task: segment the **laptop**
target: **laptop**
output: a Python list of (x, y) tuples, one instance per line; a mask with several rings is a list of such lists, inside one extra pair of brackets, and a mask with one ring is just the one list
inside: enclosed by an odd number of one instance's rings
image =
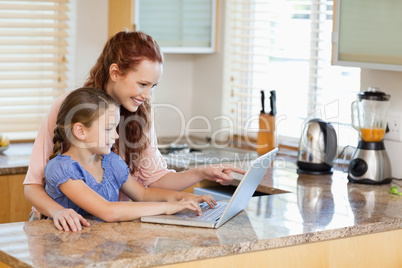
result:
[(189, 210), (184, 210), (172, 215), (165, 215), (145, 216), (141, 217), (141, 222), (157, 223), (178, 225), (211, 228), (218, 228), (229, 220), (241, 211), (246, 208), (250, 200), (261, 181), (264, 175), (267, 171), (278, 151), (278, 149), (276, 148), (271, 151), (259, 157), (253, 161), (248, 170), (237, 187), (234, 193), (229, 201), (218, 201), (214, 209), (210, 208), (205, 202), (201, 204), (202, 214), (200, 217), (195, 211)]

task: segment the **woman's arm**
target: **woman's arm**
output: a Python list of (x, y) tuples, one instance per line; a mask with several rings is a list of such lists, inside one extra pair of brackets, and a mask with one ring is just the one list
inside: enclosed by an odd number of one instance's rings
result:
[(205, 179), (218, 182), (223, 185), (229, 185), (233, 179), (231, 172), (245, 174), (245, 171), (227, 164), (212, 165), (200, 167), (183, 172), (178, 173), (174, 172), (170, 172), (166, 169), (167, 165), (166, 162), (158, 149), (157, 140), (155, 131), (154, 122), (152, 122), (151, 129), (148, 137), (150, 141), (150, 144), (144, 153), (144, 158), (149, 161), (144, 161), (147, 165), (140, 167), (139, 175), (134, 179), (138, 181), (143, 185), (147, 185), (153, 188), (160, 188), (172, 190), (181, 191)]
[(172, 214), (185, 209), (190, 209), (201, 213), (199, 205), (193, 200), (184, 200), (172, 202), (110, 202), (105, 199), (94, 191), (81, 180), (75, 180), (69, 179), (69, 180), (59, 185), (59, 189), (75, 204), (89, 213), (107, 222), (127, 221), (136, 219), (142, 216), (156, 215), (161, 214)]
[(40, 213), (48, 216), (53, 218), (55, 226), (59, 230), (71, 231), (75, 232), (82, 229), (81, 225), (88, 226), (90, 225), (83, 217), (74, 211), (66, 209), (56, 202), (47, 194), (43, 185), (37, 184), (24, 184), (24, 193), (26, 198)]
[(35, 184), (26, 184), (24, 187), (24, 193), (26, 198), (40, 213), (45, 215), (51, 217), (59, 210), (63, 208), (63, 207), (56, 202), (47, 194), (43, 185)]
[(168, 173), (160, 179), (154, 183), (150, 184), (150, 187), (154, 187), (166, 189), (181, 191), (205, 179), (208, 180), (215, 181), (223, 185), (229, 185), (233, 179), (232, 172), (234, 172), (245, 175), (245, 171), (227, 164), (223, 164), (221, 165), (216, 165), (204, 166), (177, 173), (172, 172)]

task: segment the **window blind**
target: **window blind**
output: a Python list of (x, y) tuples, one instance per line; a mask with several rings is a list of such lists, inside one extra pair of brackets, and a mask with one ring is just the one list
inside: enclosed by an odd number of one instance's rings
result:
[[(277, 106), (276, 129), (280, 141), (289, 140), (297, 143), (304, 125), (310, 118), (320, 118), (335, 124), (338, 132), (338, 144), (351, 144), (351, 135), (356, 137), (355, 131), (350, 128), (350, 106), (360, 88), (360, 69), (331, 66), (332, 1), (326, 0), (302, 0), (298, 1), (274, 0), (228, 0), (226, 7), (228, 11), (226, 17), (226, 48), (225, 65), (228, 72), (225, 84), (231, 101), (227, 103), (225, 108), (231, 115), (235, 123), (235, 134), (249, 136), (256, 136), (258, 129), (258, 116), (261, 110), (260, 91), (264, 90), (267, 98), (270, 90), (276, 90)], [(269, 112), (269, 99), (266, 98), (266, 112)]]
[(67, 86), (66, 81), (68, 45), (67, 39), (68, 21), (68, 0), (36, 0), (24, 1), (14, 0), (12, 1), (0, 1), (0, 133), (6, 133), (10, 139), (35, 138), (39, 126), (55, 98), (65, 92)]

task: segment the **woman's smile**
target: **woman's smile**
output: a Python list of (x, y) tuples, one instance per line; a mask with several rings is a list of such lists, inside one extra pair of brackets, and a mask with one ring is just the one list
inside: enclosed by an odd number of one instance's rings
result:
[(145, 100), (144, 99), (140, 99), (132, 97), (131, 99), (134, 101), (135, 105), (140, 106)]

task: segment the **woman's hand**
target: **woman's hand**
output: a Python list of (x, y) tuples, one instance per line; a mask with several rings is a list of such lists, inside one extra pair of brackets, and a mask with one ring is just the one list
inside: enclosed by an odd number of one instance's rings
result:
[(206, 166), (201, 169), (201, 171), (203, 174), (205, 179), (212, 181), (215, 181), (223, 185), (230, 185), (230, 184), (233, 179), (232, 172), (235, 172), (244, 175), (245, 171), (239, 168), (233, 167), (232, 165), (226, 164), (221, 164), (219, 165), (214, 165)]
[(66, 209), (64, 208), (59, 210), (55, 213), (53, 218), (54, 224), (57, 229), (61, 231), (63, 230), (67, 232), (71, 230), (71, 231), (76, 232), (82, 230), (82, 225), (85, 226), (90, 226), (90, 225), (82, 216), (72, 209)]

